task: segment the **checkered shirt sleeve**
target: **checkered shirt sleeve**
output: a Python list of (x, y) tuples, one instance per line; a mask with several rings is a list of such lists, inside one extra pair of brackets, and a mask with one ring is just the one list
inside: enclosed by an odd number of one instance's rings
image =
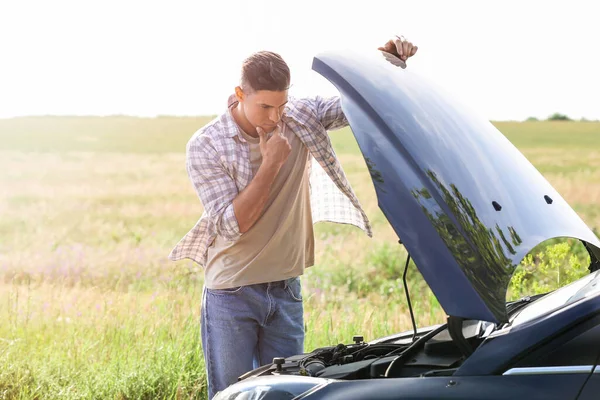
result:
[(207, 227), (210, 232), (231, 241), (238, 239), (241, 235), (236, 217), (234, 212), (233, 201), (239, 193), (234, 180), (227, 172), (226, 166), (222, 164), (219, 154), (209, 141), (210, 137), (199, 135), (187, 145), (187, 169), (189, 177), (204, 207), (205, 213), (209, 222)]

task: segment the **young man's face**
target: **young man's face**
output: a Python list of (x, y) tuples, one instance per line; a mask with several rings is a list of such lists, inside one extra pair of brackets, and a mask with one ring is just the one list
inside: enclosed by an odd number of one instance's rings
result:
[(260, 127), (267, 133), (272, 132), (280, 121), (286, 104), (288, 100), (288, 91), (270, 91), (266, 90), (250, 91), (241, 91), (236, 89), (236, 94), (246, 118), (253, 128)]

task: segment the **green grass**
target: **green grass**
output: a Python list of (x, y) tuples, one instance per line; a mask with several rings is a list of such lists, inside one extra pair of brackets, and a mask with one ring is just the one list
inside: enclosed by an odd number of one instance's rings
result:
[(598, 149), (600, 142), (600, 123), (594, 122), (541, 121), (524, 123), (518, 122), (498, 122), (494, 124), (514, 145), (521, 149), (538, 148), (541, 146), (552, 148), (569, 149)]
[(0, 149), (7, 151), (75, 152), (114, 153), (158, 153), (181, 152), (190, 136), (200, 127), (211, 119), (206, 117), (160, 117), (154, 118), (116, 117), (65, 117), (41, 116), (39, 117), (25, 117), (0, 120)]
[[(202, 208), (188, 180), (184, 167), (186, 141), (208, 118), (40, 117), (0, 120), (0, 321), (0, 399), (61, 398), (73, 399), (204, 398), (205, 376), (199, 341), (199, 322), (202, 271), (189, 261), (173, 263), (166, 259), (170, 250), (200, 216)], [(412, 328), (400, 279), (406, 254), (377, 206), (372, 185), (353, 135), (346, 129), (331, 134), (336, 151), (374, 227), (374, 240), (352, 226), (316, 223), (316, 263), (303, 277), (307, 330), (306, 349), (347, 341), (361, 333), (367, 340)], [(502, 123), (495, 124), (531, 160), (591, 227), (600, 228), (600, 124), (568, 122)], [(518, 284), (511, 287), (511, 296), (546, 288), (560, 279), (573, 279), (585, 271), (585, 253), (571, 261), (561, 247), (541, 247), (538, 255), (527, 260), (517, 276)], [(441, 322), (445, 314), (413, 264), (408, 275), (417, 322), (420, 326)], [(545, 270), (543, 278), (537, 275), (536, 268)]]

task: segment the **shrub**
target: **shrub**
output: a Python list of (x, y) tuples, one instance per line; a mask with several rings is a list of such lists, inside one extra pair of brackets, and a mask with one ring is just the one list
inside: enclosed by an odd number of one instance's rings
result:
[(566, 115), (558, 113), (551, 114), (548, 118), (549, 121), (570, 121), (571, 119)]
[(532, 252), (524, 258), (519, 267), (515, 272), (512, 278), (509, 288), (509, 299), (516, 299), (528, 295), (540, 294), (554, 290), (566, 285), (588, 274), (589, 256), (581, 253), (572, 251), (572, 246), (567, 242), (563, 242), (548, 246), (536, 253)]

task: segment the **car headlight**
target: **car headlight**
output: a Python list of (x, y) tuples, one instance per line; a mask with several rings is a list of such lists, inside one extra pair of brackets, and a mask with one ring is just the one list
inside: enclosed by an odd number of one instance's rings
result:
[(214, 397), (214, 400), (257, 400), (280, 399), (291, 399), (297, 396), (287, 391), (274, 388), (270, 386), (258, 386), (242, 391), (231, 387), (221, 392)]
[(237, 383), (216, 394), (213, 399), (216, 400), (268, 400), (291, 399), (300, 395), (320, 385), (326, 385), (329, 381), (325, 379), (299, 376), (268, 376), (248, 379)]

